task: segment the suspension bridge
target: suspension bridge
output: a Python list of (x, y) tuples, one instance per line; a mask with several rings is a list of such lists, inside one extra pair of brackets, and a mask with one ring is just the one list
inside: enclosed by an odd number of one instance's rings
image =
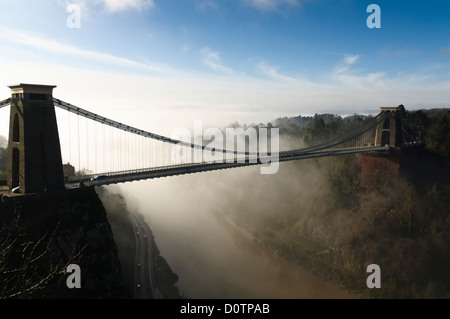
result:
[[(83, 183), (96, 186), (129, 182), (140, 180), (257, 165), (266, 166), (288, 161), (350, 154), (374, 152), (389, 152), (391, 148), (405, 146), (405, 136), (409, 141), (420, 142), (418, 135), (406, 122), (398, 108), (382, 108), (379, 114), (366, 120), (362, 126), (349, 133), (313, 147), (285, 150), (278, 150), (278, 143), (268, 138), (258, 147), (230, 148), (188, 140), (175, 139), (140, 129), (108, 118), (56, 98), (52, 94), (54, 86), (27, 84), (11, 86), (12, 96), (0, 102), (0, 109), (10, 105), (10, 117), (8, 179), (7, 183), (10, 189), (17, 189), (22, 193), (37, 192), (63, 188), (76, 183)], [(77, 173), (64, 173), (63, 160), (71, 165), (66, 164), (64, 168), (77, 166)], [(209, 157), (201, 156), (206, 153)], [(181, 154), (184, 161), (180, 161)]]

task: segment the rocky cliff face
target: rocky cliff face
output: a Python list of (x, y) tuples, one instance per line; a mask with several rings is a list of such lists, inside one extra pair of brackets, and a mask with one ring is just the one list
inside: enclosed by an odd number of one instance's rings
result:
[[(65, 191), (13, 197), (3, 196), (0, 205), (0, 235), (5, 243), (12, 243), (0, 248), (5, 257), (0, 263), (0, 297), (30, 298), (129, 298), (130, 294), (123, 284), (122, 273), (117, 250), (110, 224), (107, 219), (106, 212), (94, 188), (82, 188)], [(66, 282), (71, 273), (66, 272), (68, 264), (77, 264), (80, 268), (81, 288), (69, 288)]]

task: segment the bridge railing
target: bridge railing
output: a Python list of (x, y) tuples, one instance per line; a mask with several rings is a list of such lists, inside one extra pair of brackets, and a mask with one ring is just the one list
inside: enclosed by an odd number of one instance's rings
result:
[(144, 179), (169, 176), (225, 169), (237, 167), (256, 165), (261, 165), (270, 162), (281, 162), (304, 159), (360, 153), (378, 151), (389, 152), (390, 146), (377, 147), (373, 146), (371, 147), (358, 147), (327, 150), (318, 150), (313, 152), (301, 153), (281, 152), (275, 156), (259, 157), (257, 162), (251, 161), (249, 157), (245, 162), (235, 162), (231, 163), (221, 162), (213, 162), (209, 163), (205, 162), (190, 164), (189, 163), (174, 165), (122, 171), (80, 176), (75, 176), (68, 178), (67, 182), (72, 183), (82, 182), (95, 186), (105, 185)]

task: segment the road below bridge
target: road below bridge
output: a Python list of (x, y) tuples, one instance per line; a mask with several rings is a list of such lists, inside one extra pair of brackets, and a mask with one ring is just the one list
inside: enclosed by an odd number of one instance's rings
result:
[(130, 219), (133, 224), (136, 243), (135, 266), (135, 281), (133, 295), (135, 299), (162, 299), (164, 298), (157, 286), (154, 271), (153, 235), (149, 227), (142, 216), (138, 214), (130, 214)]

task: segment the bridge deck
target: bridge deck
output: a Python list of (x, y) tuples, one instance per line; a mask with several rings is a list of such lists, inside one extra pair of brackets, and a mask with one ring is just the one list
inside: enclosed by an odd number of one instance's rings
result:
[[(103, 174), (89, 175), (78, 177), (71, 177), (67, 179), (67, 183), (77, 183), (82, 182), (92, 186), (97, 186), (121, 183), (149, 179), (189, 174), (210, 171), (249, 166), (260, 165), (271, 163), (297, 160), (330, 156), (336, 156), (348, 154), (362, 153), (380, 151), (388, 152), (390, 148), (388, 146), (382, 147), (371, 146), (369, 147), (364, 147), (329, 150), (309, 151), (303, 152), (299, 151), (293, 152), (281, 152), (278, 157), (272, 156), (262, 157), (252, 162), (247, 156), (246, 161), (242, 163), (237, 162), (229, 163), (224, 162), (216, 163), (197, 163), (183, 164), (145, 169), (107, 173)], [(101, 178), (94, 178), (99, 175)]]

